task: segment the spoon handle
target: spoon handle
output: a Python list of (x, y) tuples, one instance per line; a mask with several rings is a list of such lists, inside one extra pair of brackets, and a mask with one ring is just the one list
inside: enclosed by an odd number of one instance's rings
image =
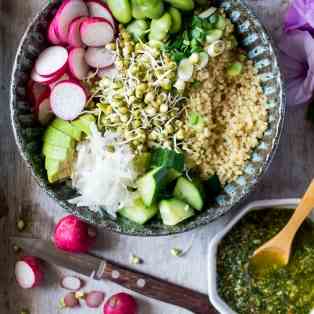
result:
[(312, 181), (295, 211), (285, 228), (284, 227), (285, 232), (289, 233), (291, 236), (293, 238), (298, 229), (314, 208), (314, 180), (312, 180)]

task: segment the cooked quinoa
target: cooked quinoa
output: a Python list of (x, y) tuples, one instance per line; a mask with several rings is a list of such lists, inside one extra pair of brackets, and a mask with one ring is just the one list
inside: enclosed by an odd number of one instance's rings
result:
[(201, 114), (204, 119), (204, 126), (198, 130), (185, 125), (185, 130), (189, 139), (183, 147), (191, 161), (198, 166), (202, 176), (206, 178), (212, 174), (217, 174), (223, 184), (232, 181), (242, 174), (245, 162), (250, 158), (253, 148), (255, 148), (267, 127), (267, 112), (265, 104), (266, 99), (263, 94), (257, 74), (252, 62), (248, 60), (244, 61), (242, 73), (235, 77), (228, 77), (226, 70), (229, 65), (236, 61), (240, 52), (236, 49), (227, 51), (212, 60), (204, 70), (196, 73), (195, 79), (201, 83), (198, 87), (191, 89), (187, 105), (187, 111), (194, 111)]

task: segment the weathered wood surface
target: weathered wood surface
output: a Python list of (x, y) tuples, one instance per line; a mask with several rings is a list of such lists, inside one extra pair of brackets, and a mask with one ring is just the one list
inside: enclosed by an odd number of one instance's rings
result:
[[(28, 308), (32, 314), (51, 314), (62, 313), (56, 305), (63, 292), (59, 287), (57, 280), (63, 270), (51, 266), (47, 268), (47, 279), (44, 288), (28, 291), (21, 291), (14, 282), (13, 271), (15, 256), (8, 242), (8, 236), (16, 234), (15, 222), (20, 215), (31, 214), (33, 223), (27, 231), (31, 235), (48, 239), (51, 235), (55, 221), (66, 213), (48, 198), (38, 186), (18, 154), (10, 127), (8, 98), (9, 94), (9, 79), (13, 60), (19, 40), (29, 21), (47, 0), (0, 0), (0, 104), (1, 108), (0, 123), (0, 215), (5, 208), (9, 209), (8, 214), (0, 220), (0, 314), (18, 314), (23, 307)], [(134, 238), (102, 232), (99, 238), (97, 253), (125, 265), (129, 265), (129, 257), (132, 252), (144, 259), (144, 264), (136, 267), (140, 270), (203, 292), (207, 291), (206, 266), (206, 256), (208, 241), (227, 217), (218, 222), (195, 231), (170, 238)], [(268, 172), (250, 199), (262, 199), (300, 196), (314, 175), (313, 161), (314, 157), (314, 126), (304, 120), (305, 108), (298, 108), (288, 112), (284, 133), (276, 156)], [(275, 38), (280, 34), (281, 18), (289, 0), (252, 0), (247, 2), (255, 11)], [(184, 314), (189, 312), (144, 298), (139, 295), (141, 314)], [(171, 256), (170, 249), (174, 247), (183, 248), (194, 237), (192, 249), (185, 257), (177, 258)], [(105, 283), (90, 283), (90, 287), (102, 287), (109, 295), (122, 289), (106, 281)], [(84, 307), (79, 313), (90, 313)], [(90, 312), (101, 313), (100, 309)]]

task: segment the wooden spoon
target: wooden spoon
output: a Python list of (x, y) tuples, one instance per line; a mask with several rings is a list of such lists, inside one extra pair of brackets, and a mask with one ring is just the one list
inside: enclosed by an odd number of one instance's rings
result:
[(285, 227), (274, 237), (256, 250), (251, 258), (250, 262), (250, 266), (254, 273), (261, 274), (267, 270), (272, 268), (277, 265), (280, 266), (284, 266), (288, 264), (291, 251), (292, 243), (296, 233), (304, 221), (308, 216), (314, 207), (314, 179), (312, 181), (295, 211)]

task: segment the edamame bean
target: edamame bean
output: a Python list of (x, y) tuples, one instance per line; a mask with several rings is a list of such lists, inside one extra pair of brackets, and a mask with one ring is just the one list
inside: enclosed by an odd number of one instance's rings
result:
[(165, 13), (161, 18), (157, 19), (153, 19), (151, 23), (151, 30), (149, 35), (149, 39), (152, 40), (162, 41), (163, 40), (167, 37), (168, 33), (170, 30), (172, 25), (172, 21), (171, 16), (169, 13)]
[(175, 33), (179, 32), (182, 26), (182, 19), (181, 14), (179, 10), (173, 7), (172, 6), (169, 10), (169, 14), (171, 15), (172, 20), (172, 24), (171, 28), (170, 33)]
[(145, 20), (134, 20), (133, 22), (128, 25), (127, 30), (133, 37), (136, 41), (141, 40), (145, 37), (146, 32), (149, 26)]
[(107, 0), (107, 3), (112, 13), (117, 20), (121, 23), (126, 24), (130, 22), (132, 18), (131, 6), (129, 0)]
[(146, 18), (145, 14), (142, 9), (142, 8), (139, 3), (138, 0), (131, 0), (132, 8), (132, 16), (136, 19), (137, 19), (141, 20)]
[(160, 18), (162, 15), (164, 11), (164, 5), (162, 0), (139, 0), (137, 1), (142, 2), (141, 6), (142, 10), (147, 18), (156, 19)]
[(194, 9), (194, 1), (192, 0), (164, 0), (169, 3), (174, 7), (181, 10), (186, 11), (190, 11)]

